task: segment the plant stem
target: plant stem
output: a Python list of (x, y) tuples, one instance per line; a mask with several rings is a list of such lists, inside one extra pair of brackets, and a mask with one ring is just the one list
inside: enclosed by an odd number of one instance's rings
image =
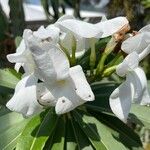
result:
[(102, 75), (102, 77), (106, 77), (111, 75), (116, 69), (117, 65), (115, 65), (110, 67), (106, 69), (105, 69)]
[(96, 41), (93, 37), (91, 40), (90, 38), (90, 42), (89, 40), (91, 48), (90, 61), (90, 65), (89, 63), (90, 67), (90, 72), (92, 76), (93, 74), (94, 68), (95, 66), (96, 58), (95, 45)]
[(102, 73), (104, 69), (105, 61), (108, 55), (113, 51), (117, 44), (117, 43), (113, 37), (112, 37), (109, 42), (108, 42), (106, 47), (98, 64), (96, 71), (96, 77), (101, 74), (102, 74)]
[(76, 40), (74, 36), (72, 36), (72, 53), (71, 64), (73, 67), (76, 63), (76, 55), (75, 57), (77, 45)]

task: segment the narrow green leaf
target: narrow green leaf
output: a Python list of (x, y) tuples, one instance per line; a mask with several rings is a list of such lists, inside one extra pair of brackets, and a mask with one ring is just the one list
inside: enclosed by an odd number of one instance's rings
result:
[(96, 83), (92, 85), (91, 84), (92, 92), (93, 90), (95, 96), (95, 100), (91, 102), (87, 102), (86, 105), (89, 105), (93, 107), (94, 108), (96, 108), (100, 110), (98, 111), (112, 112), (109, 104), (109, 97), (110, 95), (113, 91), (118, 85), (116, 85), (116, 84), (112, 82), (111, 84), (110, 82), (104, 83), (99, 82), (97, 83)]
[(115, 139), (121, 143), (126, 146), (126, 149), (130, 149), (134, 148), (134, 150), (138, 150), (142, 149), (142, 144), (140, 138), (133, 130), (134, 129), (129, 128), (126, 124), (119, 120), (117, 117), (105, 114), (103, 114), (99, 112), (89, 111), (93, 117), (97, 118), (101, 123), (105, 124), (105, 126), (110, 133), (111, 133), (114, 138)]
[(92, 144), (91, 143), (84, 132), (83, 131), (79, 125), (75, 120), (71, 119), (71, 122), (73, 130), (77, 144), (77, 149), (82, 150), (93, 150)]
[(61, 116), (58, 121), (55, 132), (53, 136), (52, 144), (51, 149), (52, 150), (64, 150), (64, 146), (65, 136), (65, 121), (63, 117), (64, 116)]
[(33, 118), (27, 125), (23, 131), (21, 135), (17, 144), (16, 150), (32, 150), (43, 149), (46, 142), (53, 130), (56, 124), (57, 120), (58, 117), (54, 114), (52, 110), (50, 110), (46, 113), (44, 113)]
[[(100, 141), (103, 145), (103, 147), (96, 147), (98, 146), (93, 144), (93, 146), (97, 149), (104, 149), (104, 148), (108, 150), (114, 150), (118, 149), (123, 150), (127, 150), (127, 149), (120, 141), (119, 142), (117, 138), (116, 140), (108, 129), (107, 127), (94, 117), (82, 111), (78, 111), (78, 113), (76, 110), (75, 114), (76, 112), (76, 118), (78, 121), (80, 125), (82, 122), (82, 126), (81, 126), (86, 133), (89, 138), (90, 138), (91, 142), (95, 140), (96, 139), (91, 139), (94, 137), (88, 133), (91, 129), (99, 136), (100, 140), (99, 143)], [(90, 128), (87, 130), (86, 132), (86, 128)], [(87, 127), (88, 126), (90, 127)]]
[(97, 125), (96, 127), (95, 121), (93, 124), (93, 120), (94, 121), (96, 120), (96, 124), (97, 123), (99, 122), (94, 118), (93, 117), (89, 117), (82, 113), (81, 114), (81, 110), (79, 114), (77, 111), (74, 111), (73, 114), (74, 117), (80, 126), (83, 131), (84, 131), (86, 135), (93, 145), (97, 150), (107, 150), (107, 149), (102, 141), (100, 136), (98, 132)]
[(77, 144), (74, 133), (73, 128), (71, 123), (71, 119), (67, 119), (66, 126), (67, 131), (66, 129), (65, 145), (65, 150), (75, 150), (77, 146)]
[(0, 69), (0, 86), (2, 86), (14, 89), (16, 85), (19, 81), (21, 77), (21, 74), (17, 73), (15, 70), (11, 69), (7, 69), (9, 68), (5, 69)]
[(139, 124), (146, 127), (150, 129), (150, 116), (149, 118), (150, 112), (150, 107), (146, 106), (144, 106), (137, 104), (132, 104), (131, 113), (129, 115), (130, 120), (136, 123), (137, 124)]
[(3, 107), (4, 108), (0, 109), (0, 149), (5, 150), (11, 150), (15, 148), (19, 137), (23, 129), (29, 120), (30, 119), (25, 119), (21, 116), (23, 115), (17, 114), (18, 113), (8, 111), (7, 109)]

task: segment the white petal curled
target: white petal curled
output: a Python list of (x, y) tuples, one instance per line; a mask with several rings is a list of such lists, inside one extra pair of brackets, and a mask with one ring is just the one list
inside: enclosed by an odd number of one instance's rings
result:
[(28, 40), (29, 49), (30, 49), (34, 59), (37, 67), (39, 71), (39, 73), (43, 79), (49, 82), (53, 82), (56, 80), (61, 80), (67, 77), (69, 72), (69, 62), (66, 56), (58, 47), (54, 45), (49, 43), (50, 42), (43, 42), (39, 44), (35, 37), (31, 35), (29, 39)]
[(127, 55), (127, 56), (123, 61), (123, 62), (118, 65), (116, 69), (116, 73), (120, 76), (122, 77), (126, 75), (129, 71), (133, 71), (134, 69), (138, 67), (139, 61), (139, 55), (135, 52), (130, 53), (132, 54)]
[(75, 86), (75, 89), (77, 94), (82, 100), (87, 101), (93, 101), (95, 98), (90, 86), (86, 79), (85, 75), (81, 67), (82, 66), (77, 65), (79, 66), (75, 66), (71, 68), (70, 67), (69, 74)]
[[(60, 41), (61, 45), (67, 49), (71, 56), (72, 52), (72, 40), (74, 40), (72, 36), (74, 36), (72, 34), (68, 32), (69, 33), (63, 33), (60, 37)], [(82, 56), (84, 54), (86, 46), (87, 46), (86, 41), (84, 38), (77, 36), (76, 37), (76, 58)]]
[(131, 102), (133, 99), (134, 92), (134, 88), (132, 86), (131, 82), (132, 78), (129, 76), (128, 75), (126, 81), (122, 83), (119, 87), (114, 90), (110, 96), (109, 101), (111, 109), (116, 116), (121, 120), (125, 122), (127, 121), (127, 118), (130, 111), (131, 106)]
[(95, 23), (95, 27), (99, 28), (100, 30), (101, 28), (102, 33), (103, 33), (101, 38), (102, 38), (113, 35), (115, 33), (122, 29), (123, 27), (129, 23), (129, 22), (126, 17), (117, 17), (112, 19), (111, 19), (101, 22), (100, 22), (96, 24)]
[(145, 26), (139, 30), (140, 33), (145, 32), (150, 32), (150, 24)]
[(82, 21), (74, 19), (66, 19), (68, 20), (59, 21), (61, 22), (56, 22), (55, 25), (60, 28), (60, 30), (67, 33), (68, 31), (72, 33), (73, 35), (78, 36), (85, 38), (92, 38), (96, 37), (94, 38), (98, 37), (97, 38), (101, 37), (102, 33), (101, 29), (96, 27), (95, 25)]
[(46, 40), (50, 42), (57, 43), (59, 40), (59, 32), (60, 32), (59, 28), (58, 28), (53, 25), (50, 25), (46, 28), (43, 27), (45, 26), (41, 26), (38, 30), (33, 32), (33, 35), (38, 38), (42, 40)]
[(129, 54), (133, 52), (134, 51), (138, 52), (136, 53), (141, 53), (150, 43), (149, 38), (150, 40), (150, 33), (146, 33), (144, 32), (142, 33), (138, 33), (138, 34), (134, 36), (129, 38), (123, 42), (121, 48), (125, 53)]
[(22, 114), (24, 117), (28, 117), (33, 115), (42, 111), (42, 107), (37, 101), (36, 86), (37, 82), (37, 78), (36, 78), (32, 75), (31, 75), (24, 78), (20, 81), (18, 83), (15, 89), (15, 91), (14, 95), (6, 105), (10, 110), (15, 111)]
[(76, 18), (72, 15), (64, 15), (62, 16), (58, 19), (56, 23), (59, 22), (69, 19), (74, 19)]
[(19, 46), (16, 50), (16, 53), (11, 54), (7, 55), (8, 62), (9, 61), (12, 63), (16, 63), (16, 62), (20, 63), (24, 63), (25, 61), (25, 57), (24, 59), (25, 53), (25, 51), (26, 49), (24, 40), (22, 40)]
[(64, 96), (59, 98), (55, 108), (56, 114), (63, 114), (68, 112), (74, 109), (77, 105), (74, 104), (71, 100)]
[(145, 73), (142, 68), (138, 67), (135, 69), (133, 69), (135, 70), (128, 75), (132, 76), (133, 80), (132, 78), (132, 83), (134, 87), (135, 91), (133, 102), (138, 103), (140, 103), (144, 105), (144, 104), (148, 104), (150, 103), (150, 99), (147, 86), (147, 81)]
[[(58, 84), (56, 88), (53, 85), (53, 89), (51, 91), (54, 96), (55, 94), (55, 97), (58, 97), (58, 100), (56, 104), (55, 109), (57, 114), (61, 114), (66, 113), (74, 109), (78, 106), (81, 105), (87, 101), (92, 101), (95, 99), (94, 96), (94, 95), (86, 79), (82, 69), (80, 66), (77, 66), (70, 68), (69, 72), (70, 78), (63, 82), (59, 83)], [(58, 91), (60, 91), (59, 93), (55, 93)]]
[(150, 46), (150, 25), (148, 25), (144, 27), (140, 30), (139, 30), (138, 34), (134, 36), (129, 38), (123, 42), (121, 48), (124, 52), (128, 54), (133, 52), (134, 51), (135, 51), (140, 54), (149, 44)]
[(145, 74), (143, 70), (139, 67), (137, 67), (137, 68), (130, 72), (129, 71), (126, 77), (126, 81), (123, 83), (116, 89), (114, 91), (111, 95), (109, 99), (110, 105), (111, 108), (114, 114), (120, 119), (124, 121), (126, 121), (128, 115), (130, 111), (131, 105), (132, 102), (139, 103), (143, 105), (150, 104), (150, 98), (147, 87), (147, 82)]
[(38, 101), (42, 106), (46, 107), (55, 106), (57, 101), (50, 91), (47, 89), (45, 84), (43, 83), (38, 83), (37, 88), (37, 93)]

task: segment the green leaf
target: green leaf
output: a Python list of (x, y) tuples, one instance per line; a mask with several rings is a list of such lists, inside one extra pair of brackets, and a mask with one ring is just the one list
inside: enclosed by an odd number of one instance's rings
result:
[(11, 69), (7, 69), (9, 68), (5, 69), (0, 69), (0, 86), (2, 86), (14, 89), (16, 85), (19, 81), (21, 77), (21, 74), (16, 72), (15, 70)]
[(71, 122), (74, 134), (77, 144), (77, 148), (82, 150), (86, 149), (85, 150), (87, 149), (88, 150), (93, 150), (92, 144), (90, 142), (86, 135), (83, 131), (79, 125), (75, 120), (72, 119), (70, 120)]
[(91, 102), (87, 102), (85, 105), (94, 108), (92, 109), (96, 109), (100, 111), (107, 112), (112, 112), (109, 104), (109, 97), (110, 95), (113, 91), (118, 85), (116, 83), (112, 82), (108, 82), (102, 83), (104, 82), (99, 82), (97, 83), (96, 83), (92, 85), (91, 84), (92, 92), (93, 90), (95, 96), (95, 100)]
[(146, 106), (144, 106), (137, 104), (132, 104), (131, 113), (129, 115), (129, 119), (137, 124), (144, 126), (150, 129), (150, 116), (149, 118), (150, 112), (150, 107)]
[(63, 149), (68, 150), (75, 150), (77, 146), (77, 144), (74, 133), (73, 126), (72, 127), (71, 119), (67, 119), (66, 126), (67, 131), (66, 129), (65, 145), (65, 148)]
[(21, 116), (23, 115), (17, 114), (18, 113), (8, 111), (6, 108), (2, 107), (1, 109), (0, 107), (0, 148), (3, 150), (10, 150), (14, 149), (22, 131), (26, 124), (28, 123), (29, 119), (25, 119)]
[(107, 150), (104, 144), (101, 140), (101, 138), (98, 132), (97, 131), (96, 124), (92, 122), (94, 120), (92, 120), (93, 118), (92, 117), (88, 118), (85, 114), (81, 113), (81, 110), (80, 112), (74, 111), (73, 114), (74, 117), (80, 126), (81, 128), (84, 132), (90, 141), (97, 150), (99, 149), (103, 150)]
[(42, 114), (37, 116), (32, 119), (31, 120), (26, 126), (21, 135), (17, 144), (16, 150), (28, 150), (43, 149), (46, 142), (51, 134), (53, 130), (56, 125), (58, 117), (52, 110), (50, 110), (46, 113), (42, 113)]
[(5, 105), (10, 98), (14, 91), (13, 89), (8, 88), (0, 86), (0, 105)]
[(142, 149), (142, 144), (140, 138), (133, 130), (134, 129), (129, 128), (127, 125), (117, 118), (117, 117), (105, 114), (103, 114), (99, 112), (95, 111), (97, 112), (91, 111), (89, 109), (89, 112), (92, 116), (97, 118), (101, 123), (105, 124), (105, 126), (107, 129), (117, 141), (119, 141), (126, 146), (127, 149), (133, 149), (131, 148), (138, 149), (136, 150)]
[(65, 134), (65, 121), (63, 117), (64, 116), (61, 116), (58, 121), (55, 132), (53, 136), (51, 148), (49, 149), (54, 150), (63, 150), (64, 148)]
[[(108, 129), (107, 127), (94, 117), (82, 111), (75, 112), (75, 117), (78, 122), (83, 130), (91, 141), (93, 145), (96, 149), (101, 149), (114, 150), (118, 149), (123, 150), (127, 150), (127, 146), (126, 148), (119, 140), (114, 137)], [(98, 139), (94, 139), (94, 134), (99, 136), (99, 141)], [(103, 146), (98, 146), (97, 143), (101, 144)], [(92, 134), (89, 133), (91, 132)], [(95, 143), (96, 141), (96, 145)]]

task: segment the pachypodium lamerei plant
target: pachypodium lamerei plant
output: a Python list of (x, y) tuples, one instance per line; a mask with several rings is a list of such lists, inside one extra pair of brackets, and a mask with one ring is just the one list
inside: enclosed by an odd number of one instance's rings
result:
[[(36, 31), (32, 31), (28, 29), (24, 30), (22, 41), (16, 51), (16, 53), (7, 55), (8, 60), (12, 63), (15, 63), (15, 68), (18, 73), (21, 67), (23, 67), (24, 72), (21, 80), (17, 83), (14, 94), (11, 99), (7, 102), (6, 106), (12, 111), (20, 113), (25, 117), (37, 115), (43, 111), (54, 107), (56, 115), (66, 117), (71, 121), (75, 133), (74, 121), (78, 123), (81, 127), (91, 143), (92, 147), (98, 149), (99, 146), (112, 148), (107, 141), (105, 136), (99, 134), (99, 128), (98, 130), (98, 134), (89, 128), (93, 134), (97, 134), (98, 141), (104, 140), (105, 144), (100, 145), (94, 142), (97, 139), (92, 139), (87, 130), (84, 131), (84, 126), (90, 122), (86, 121), (85, 125), (82, 121), (82, 114), (88, 120), (88, 113), (90, 113), (90, 117), (95, 117), (98, 118), (94, 111), (106, 114), (111, 112), (106, 109), (105, 106), (101, 105), (101, 99), (98, 99), (99, 95), (99, 88), (104, 81), (113, 80), (111, 75), (116, 74), (120, 77), (124, 77), (127, 79), (111, 93), (107, 101), (111, 110), (121, 121), (126, 122), (131, 108), (131, 103), (139, 103), (143, 105), (146, 105), (150, 103), (150, 99), (147, 87), (147, 80), (144, 72), (140, 66), (139, 68), (139, 62), (150, 53), (150, 25), (147, 25), (138, 32), (128, 33), (130, 29), (129, 23), (126, 17), (117, 17), (109, 20), (105, 20), (95, 24), (89, 23), (76, 19), (72, 16), (65, 15), (58, 19), (58, 21), (46, 27), (42, 26)], [(121, 150), (124, 146), (115, 140), (114, 148), (119, 146)], [(106, 133), (109, 137), (113, 139), (113, 135)], [(84, 61), (87, 67), (89, 69), (84, 69)], [(96, 121), (92, 118), (91, 118), (91, 121)], [(66, 124), (68, 125), (68, 120)], [(98, 126), (102, 127), (103, 125)]]

